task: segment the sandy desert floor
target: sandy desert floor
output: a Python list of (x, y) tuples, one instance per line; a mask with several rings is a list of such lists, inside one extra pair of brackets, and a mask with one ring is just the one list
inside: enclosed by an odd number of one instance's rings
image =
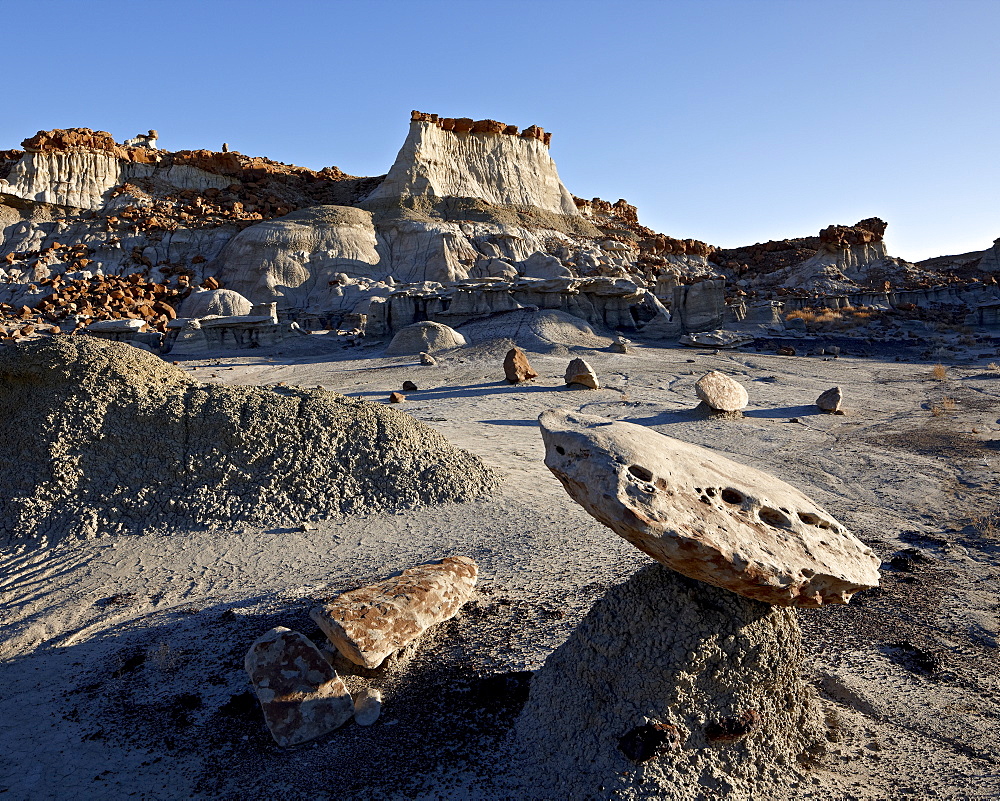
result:
[[(476, 345), (442, 354), (436, 367), (409, 357), (384, 358), (377, 347), (343, 348), (334, 337), (311, 335), (272, 352), (244, 351), (180, 363), (201, 380), (235, 384), (296, 384), (382, 401), (409, 379), (419, 386), (398, 409), (440, 430), (452, 443), (474, 452), (507, 475), (503, 492), (493, 499), (362, 518), (316, 522), (314, 531), (282, 520), (269, 530), (215, 530), (88, 540), (48, 549), (0, 552), (0, 797), (18, 799), (215, 798), (336, 799), (531, 797), (528, 777), (522, 795), (501, 794), (490, 778), (505, 734), (524, 699), (530, 676), (608, 587), (625, 579), (649, 559), (578, 508), (544, 466), (536, 419), (543, 409), (564, 406), (648, 426), (768, 471), (800, 488), (840, 519), (885, 560), (882, 588), (857, 595), (849, 606), (800, 612), (809, 670), (837, 728), (806, 782), (788, 788), (788, 798), (843, 799), (922, 798), (974, 799), (1000, 797), (1000, 630), (1000, 519), (997, 484), (1000, 455), (1000, 373), (986, 357), (948, 366), (945, 379), (934, 378), (931, 364), (870, 344), (831, 358), (638, 346), (628, 355), (576, 347), (528, 354), (540, 378), (514, 387), (502, 380), (503, 343)], [(423, 561), (451, 554), (469, 554), (482, 569), (477, 598), (457, 617), (371, 675), (346, 677), (383, 686), (386, 696), (381, 719), (369, 729), (353, 724), (297, 749), (278, 749), (268, 734), (241, 663), (252, 640), (275, 624), (300, 630), (319, 643), (324, 639), (307, 613), (315, 601)], [(695, 409), (694, 382), (709, 369), (721, 370), (747, 386), (751, 404), (742, 420), (710, 418)], [(589, 360), (607, 388), (575, 391), (561, 384), (567, 360), (576, 354)], [(833, 384), (844, 388), (846, 415), (820, 415), (813, 400)]]

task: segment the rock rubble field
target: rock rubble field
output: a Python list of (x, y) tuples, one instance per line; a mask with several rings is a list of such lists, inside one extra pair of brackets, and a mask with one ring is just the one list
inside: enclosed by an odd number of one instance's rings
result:
[(41, 132), (0, 157), (0, 605), (0, 795), (14, 799), (629, 799), (986, 799), (1000, 797), (1000, 510), (996, 501), (1000, 444), (1000, 303), (993, 250), (913, 264), (886, 255), (885, 222), (875, 217), (803, 237), (726, 250), (644, 228), (634, 205), (571, 195), (554, 167), (558, 138), (538, 127), (413, 112), (402, 149), (385, 176), (358, 179), (332, 167), (317, 172), (233, 151), (161, 151), (169, 132), (152, 130), (120, 144), (108, 133), (81, 128)]

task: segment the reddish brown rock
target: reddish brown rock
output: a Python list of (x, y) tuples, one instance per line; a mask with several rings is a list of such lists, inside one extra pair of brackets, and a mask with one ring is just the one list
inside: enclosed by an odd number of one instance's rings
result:
[(502, 134), (506, 126), (502, 123), (495, 120), (487, 119), (474, 122), (470, 132), (474, 133)]
[(454, 616), (471, 597), (478, 573), (476, 562), (466, 557), (456, 556), (446, 558), (440, 562), (409, 568), (400, 575), (373, 585), (344, 593), (328, 604), (312, 609), (311, 616), (344, 657), (356, 664), (369, 668), (376, 668), (390, 655), (418, 638), (429, 628)]
[(389, 397), (389, 403), (403, 403), (406, 399), (404, 395), (398, 392), (392, 392)]
[(768, 474), (730, 460), (712, 451), (667, 437), (645, 427), (562, 410), (544, 412), (539, 419), (546, 450), (546, 464), (567, 490), (590, 514), (657, 561), (690, 577), (766, 603), (804, 607), (847, 603), (855, 592), (879, 585), (879, 558), (831, 515), (793, 487)]
[(533, 370), (527, 357), (522, 349), (515, 347), (507, 352), (503, 365), (506, 379), (511, 384), (521, 383), (538, 377), (538, 374)]
[(344, 684), (316, 646), (302, 634), (283, 627), (277, 627), (264, 634), (254, 642), (245, 658), (245, 667), (262, 708), (266, 724), (276, 743), (281, 746), (291, 746), (310, 740), (334, 730), (349, 720), (354, 713), (354, 703)]
[(470, 118), (455, 118), (454, 131), (457, 133), (463, 133), (470, 132), (474, 125), (474, 121)]

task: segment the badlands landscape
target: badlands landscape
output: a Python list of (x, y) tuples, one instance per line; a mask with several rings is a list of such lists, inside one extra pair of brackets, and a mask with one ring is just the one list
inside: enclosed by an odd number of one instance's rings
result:
[(6, 421), (0, 464), (0, 797), (15, 799), (213, 798), (340, 799), (989, 799), (1000, 795), (997, 458), (1000, 451), (997, 247), (910, 263), (885, 252), (886, 221), (875, 218), (730, 250), (644, 228), (634, 205), (575, 197), (560, 181), (545, 130), (413, 111), (407, 138), (385, 176), (353, 177), (332, 166), (319, 172), (229, 150), (166, 151), (154, 130), (123, 143), (92, 129), (42, 130), (0, 157), (0, 401)]

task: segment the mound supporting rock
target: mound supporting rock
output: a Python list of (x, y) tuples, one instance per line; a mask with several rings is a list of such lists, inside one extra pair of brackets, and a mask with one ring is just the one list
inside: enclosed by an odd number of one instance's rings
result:
[(512, 774), (531, 777), (531, 799), (633, 799), (778, 798), (781, 783), (798, 775), (797, 757), (822, 742), (823, 724), (812, 689), (803, 682), (801, 637), (794, 610), (772, 607), (686, 578), (660, 565), (650, 565), (604, 594), (565, 643), (553, 653), (532, 680), (529, 698), (515, 726)]
[(879, 585), (878, 557), (827, 512), (793, 487), (764, 472), (730, 460), (712, 451), (671, 438), (642, 426), (559, 409), (545, 412), (538, 418), (546, 450), (545, 463), (567, 490), (590, 514), (650, 556), (685, 575), (767, 603), (806, 607), (847, 603), (854, 592)]
[(195, 382), (184, 371), (129, 345), (80, 336), (53, 338), (0, 350), (0, 407), (5, 433), (0, 455), (0, 543), (129, 533), (158, 528), (172, 529), (241, 524), (273, 526), (298, 523), (313, 516), (337, 516), (447, 501), (460, 501), (487, 494), (496, 487), (496, 476), (476, 457), (453, 447), (436, 431), (382, 404), (354, 400), (323, 390), (208, 385)]

